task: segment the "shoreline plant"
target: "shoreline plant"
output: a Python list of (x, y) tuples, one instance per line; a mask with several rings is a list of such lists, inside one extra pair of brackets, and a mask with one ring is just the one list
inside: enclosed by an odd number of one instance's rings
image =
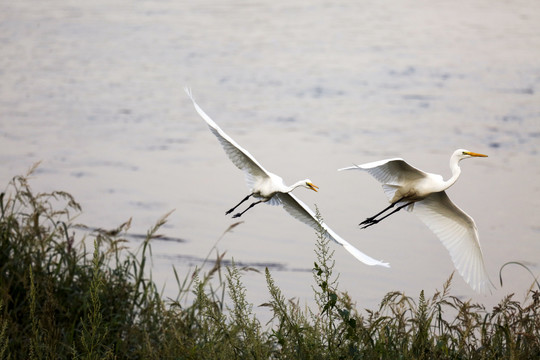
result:
[[(272, 319), (266, 324), (261, 323), (246, 296), (248, 291), (242, 283), (242, 274), (253, 269), (222, 265), (225, 253), (219, 253), (215, 244), (200, 268), (183, 276), (173, 268), (180, 289), (176, 299), (164, 300), (152, 279), (149, 267), (152, 241), (168, 216), (162, 217), (148, 232), (137, 251), (131, 252), (125, 245), (129, 221), (110, 231), (76, 232), (80, 225), (73, 222), (82, 209), (70, 194), (60, 191), (34, 194), (27, 176), (15, 176), (0, 195), (0, 359), (313, 359), (540, 359), (540, 291), (531, 287), (525, 300), (519, 303), (511, 293), (490, 310), (469, 301), (464, 301), (450, 294), (451, 276), (441, 290), (430, 297), (421, 292), (416, 299), (399, 292), (388, 293), (377, 308), (359, 310), (346, 293), (338, 288), (338, 275), (333, 274), (334, 260), (323, 230), (318, 231), (315, 249), (316, 257), (313, 268), (315, 306), (310, 308), (288, 298), (276, 284), (269, 269), (264, 274), (268, 290), (268, 301), (262, 305), (271, 311)], [(205, 272), (205, 265), (215, 250), (216, 256), (213, 266)], [(93, 251), (88, 251), (85, 244), (94, 244)]]

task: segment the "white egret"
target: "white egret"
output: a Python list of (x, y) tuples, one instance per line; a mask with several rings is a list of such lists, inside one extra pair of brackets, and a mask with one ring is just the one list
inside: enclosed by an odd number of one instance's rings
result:
[(245, 173), (247, 183), (252, 192), (233, 208), (226, 212), (227, 215), (252, 196), (260, 200), (253, 203), (244, 211), (233, 216), (238, 217), (257, 204), (262, 202), (273, 205), (283, 205), (284, 209), (292, 216), (316, 229), (323, 228), (329, 239), (341, 245), (357, 259), (368, 265), (390, 266), (388, 264), (374, 259), (365, 254), (346, 241), (329, 228), (324, 222), (319, 221), (313, 211), (290, 192), (298, 187), (304, 187), (316, 191), (317, 187), (308, 179), (299, 181), (291, 186), (286, 186), (280, 177), (264, 169), (250, 153), (239, 145), (220, 128), (199, 106), (195, 101), (190, 90), (185, 90), (192, 101), (198, 114), (204, 119), (212, 132), (219, 140), (226, 153), (233, 163)]
[[(343, 168), (338, 170), (361, 170), (366, 171), (382, 184), (383, 189), (391, 204), (375, 215), (366, 219), (361, 224), (365, 228), (373, 225), (404, 208), (416, 214), (439, 238), (449, 252), (456, 269), (473, 290), (482, 293), (486, 293), (492, 285), (485, 267), (476, 224), (473, 219), (451, 201), (445, 191), (456, 182), (461, 172), (458, 162), (467, 158), (488, 156), (461, 149), (457, 149), (450, 158), (450, 168), (453, 175), (446, 181), (438, 174), (427, 173), (412, 166), (400, 158), (389, 159)], [(393, 211), (378, 219), (377, 217), (396, 206)]]

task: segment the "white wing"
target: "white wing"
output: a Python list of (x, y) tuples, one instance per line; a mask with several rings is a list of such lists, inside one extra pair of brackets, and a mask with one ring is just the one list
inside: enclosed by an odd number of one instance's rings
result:
[(319, 229), (319, 225), (325, 230), (328, 237), (333, 241), (341, 245), (356, 258), (367, 265), (377, 265), (386, 267), (390, 267), (388, 263), (381, 262), (370, 257), (359, 250), (346, 241), (329, 228), (326, 224), (317, 220), (314, 212), (300, 200), (292, 194), (288, 193), (279, 193), (275, 195), (280, 199), (285, 210), (294, 217), (315, 229)]
[(415, 203), (412, 211), (437, 235), (449, 252), (455, 267), (467, 283), (476, 291), (480, 293), (487, 293), (493, 285), (490, 280), (485, 267), (477, 230), (474, 220), (452, 202), (444, 191), (430, 194), (429, 196), (424, 199)]
[(338, 171), (347, 170), (363, 170), (369, 173), (382, 184), (399, 185), (418, 179), (426, 177), (427, 173), (412, 166), (402, 159), (400, 158), (395, 158), (391, 159), (387, 159), (359, 165), (338, 169)]
[(428, 176), (428, 174), (421, 170), (416, 168), (409, 164), (401, 158), (392, 158), (344, 168), (338, 169), (338, 171), (349, 170), (361, 170), (366, 171), (382, 184), (383, 189), (388, 199), (392, 202), (396, 191), (399, 187)]
[(245, 172), (247, 181), (249, 186), (253, 186), (255, 178), (262, 177), (269, 177), (269, 172), (262, 167), (252, 155), (238, 144), (219, 127), (202, 109), (195, 101), (189, 88), (184, 89), (192, 101), (196, 110), (203, 119), (205, 120), (213, 134), (217, 137), (229, 158), (237, 167)]

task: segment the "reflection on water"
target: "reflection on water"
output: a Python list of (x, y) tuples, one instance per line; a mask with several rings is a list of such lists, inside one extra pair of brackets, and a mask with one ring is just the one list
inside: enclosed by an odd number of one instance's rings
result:
[[(162, 231), (164, 236), (185, 241), (154, 241), (154, 277), (166, 282), (166, 294), (175, 294), (172, 266), (186, 271), (204, 258), (232, 220), (223, 213), (248, 193), (241, 173), (229, 162), (213, 135), (194, 111), (182, 88), (190, 85), (198, 102), (220, 125), (268, 169), (282, 176), (288, 184), (309, 176), (321, 190), (315, 195), (299, 189), (294, 193), (310, 206), (317, 205), (327, 223), (341, 236), (371, 256), (390, 262), (392, 269), (364, 267), (339, 247), (333, 247), (340, 286), (363, 306), (372, 308), (385, 292), (400, 289), (415, 297), (424, 288), (428, 294), (440, 287), (453, 270), (448, 253), (430, 231), (411, 214), (398, 214), (386, 223), (360, 231), (356, 225), (386, 202), (378, 184), (369, 175), (336, 173), (338, 167), (398, 156), (425, 170), (449, 176), (448, 159), (456, 147), (489, 154), (487, 161), (462, 163), (463, 175), (449, 191), (451, 198), (476, 220), (489, 272), (495, 282), (499, 269), (506, 261), (525, 261), (538, 274), (540, 182), (540, 85), (540, 3), (533, 1), (494, 3), (486, 0), (443, 3), (408, 1), (397, 4), (366, 0), (343, 4), (320, 1), (234, 2), (130, 2), (121, 1), (68, 4), (64, 2), (4, 2), (0, 7), (0, 143), (1, 185), (36, 161), (44, 161), (31, 181), (36, 190), (62, 189), (72, 193), (83, 206), (84, 214), (76, 220), (93, 227), (113, 228), (133, 217), (131, 232), (142, 235), (163, 215), (174, 209)], [(218, 246), (228, 261), (278, 270), (274, 278), (286, 296), (311, 299), (311, 276), (316, 234), (278, 208), (261, 205), (245, 215), (243, 224), (225, 236)], [(478, 297), (456, 276), (453, 291), (490, 305), (511, 291), (521, 294), (533, 280), (521, 269), (505, 268), (506, 286), (488, 297)], [(257, 304), (267, 301), (263, 275), (250, 274), (246, 279), (248, 294)], [(136, 247), (141, 239), (130, 238)]]
[[(234, 261), (235, 266), (240, 269), (247, 269), (261, 273), (263, 273), (266, 268), (270, 270), (272, 273), (277, 271), (288, 272), (304, 272), (311, 273), (312, 269), (308, 267), (304, 268), (298, 268), (292, 267), (285, 263), (273, 262), (256, 262)], [(189, 255), (175, 254), (176, 255), (168, 254), (159, 254), (158, 259), (166, 261), (170, 263), (180, 263), (193, 268), (200, 267), (208, 259)], [(234, 262), (229, 259), (225, 259), (219, 263), (224, 267), (232, 266)]]

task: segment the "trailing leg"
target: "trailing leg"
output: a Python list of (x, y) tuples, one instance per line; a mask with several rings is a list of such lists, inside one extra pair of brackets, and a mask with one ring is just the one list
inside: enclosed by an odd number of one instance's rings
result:
[[(398, 207), (394, 210), (386, 215), (379, 219), (372, 219), (369, 223), (365, 223), (367, 224), (361, 228), (364, 229), (368, 227), (378, 223), (384, 219), (397, 212), (403, 208), (408, 206), (414, 203), (414, 201), (410, 201), (412, 202), (405, 203), (405, 204)], [(391, 205), (395, 205), (395, 203)], [(386, 211), (388, 208), (384, 210)]]
[(240, 217), (242, 215), (250, 209), (256, 205), (264, 201), (262, 200), (258, 200), (260, 201), (257, 201), (253, 203), (247, 208), (242, 212), (240, 213), (235, 214), (233, 217), (234, 218)]
[(395, 206), (396, 203), (391, 203), (390, 205), (378, 213), (371, 217), (366, 218), (366, 220), (365, 220), (358, 225), (362, 225), (369, 224), (379, 222), (375, 220), (377, 216), (381, 215), (382, 214), (388, 210)]
[(244, 202), (248, 200), (253, 194), (250, 194), (247, 196), (235, 206), (226, 212), (226, 215), (230, 214), (232, 212), (239, 206)]

